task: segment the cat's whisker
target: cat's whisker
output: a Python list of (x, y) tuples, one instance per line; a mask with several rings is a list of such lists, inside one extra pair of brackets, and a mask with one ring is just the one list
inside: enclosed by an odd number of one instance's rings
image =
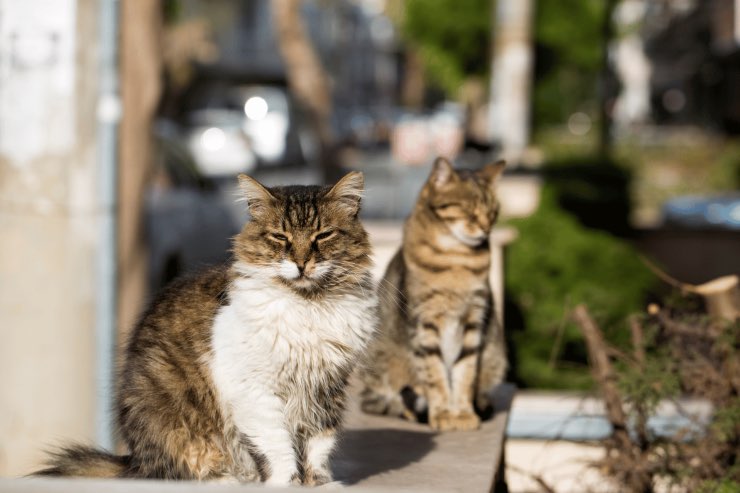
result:
[[(403, 298), (403, 293), (385, 278), (378, 281), (378, 285), (375, 291), (376, 295), (384, 301), (393, 303), (395, 306), (405, 314), (408, 312), (404, 304), (399, 301), (399, 298)], [(350, 272), (353, 270), (342, 265), (335, 266), (345, 272)], [(388, 292), (383, 288), (389, 288), (395, 291), (396, 297), (393, 292)], [(351, 263), (347, 265), (354, 267)]]

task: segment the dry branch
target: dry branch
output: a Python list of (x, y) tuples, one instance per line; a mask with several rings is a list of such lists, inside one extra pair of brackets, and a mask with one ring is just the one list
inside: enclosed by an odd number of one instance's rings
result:
[[(608, 347), (600, 330), (584, 306), (578, 306), (573, 315), (584, 336), (595, 381), (602, 390), (608, 418), (615, 430), (604, 443), (608, 454), (597, 466), (621, 485), (624, 491), (644, 493), (654, 491), (653, 483), (667, 481), (685, 491), (695, 491), (719, 480), (729, 482), (736, 490), (740, 483), (740, 473), (736, 468), (740, 439), (740, 424), (737, 419), (740, 358), (737, 351), (740, 323), (730, 324), (720, 318), (651, 305), (647, 308), (652, 333), (647, 337), (640, 316), (635, 316), (629, 320), (633, 346), (632, 354), (617, 352)], [(678, 412), (687, 417), (692, 424), (671, 432), (669, 436), (649, 433), (647, 427), (648, 409), (653, 409), (656, 399), (676, 400), (677, 392), (683, 392), (711, 404), (713, 416), (708, 424), (705, 416), (691, 415), (677, 403)], [(628, 400), (632, 407), (628, 418), (622, 404)], [(631, 436), (624, 427), (628, 424), (635, 427)], [(618, 368), (612, 365), (613, 359), (622, 362)], [(617, 388), (617, 375), (624, 385)], [(616, 373), (624, 367), (624, 373)]]
[(630, 319), (630, 328), (633, 348), (633, 352), (635, 359), (639, 365), (643, 366), (645, 363), (645, 341), (643, 328), (636, 316), (632, 316)]
[(610, 349), (605, 342), (601, 331), (584, 305), (579, 305), (574, 309), (573, 317), (581, 329), (586, 342), (593, 375), (602, 392), (608, 419), (612, 426), (612, 443), (607, 446), (615, 453), (614, 460), (622, 464), (629, 464), (629, 467), (618, 467), (616, 472), (626, 491), (638, 492), (643, 493), (652, 491), (650, 467), (643, 454), (646, 444), (641, 444), (638, 448), (630, 437), (627, 427), (627, 420), (621, 395), (617, 386), (617, 376), (609, 357)]
[(627, 433), (626, 418), (622, 405), (622, 401), (616, 383), (616, 375), (608, 356), (609, 351), (601, 332), (584, 305), (578, 305), (573, 312), (574, 319), (581, 329), (586, 341), (594, 378), (602, 390), (609, 420), (614, 430), (614, 436), (620, 444), (627, 444), (630, 440)]
[[(644, 330), (637, 316), (632, 316), (629, 320), (633, 349), (635, 363), (640, 371), (644, 371), (646, 362)], [(638, 444), (641, 450), (646, 450), (648, 443), (647, 416), (645, 406), (640, 402), (635, 402), (636, 420), (635, 426)]]

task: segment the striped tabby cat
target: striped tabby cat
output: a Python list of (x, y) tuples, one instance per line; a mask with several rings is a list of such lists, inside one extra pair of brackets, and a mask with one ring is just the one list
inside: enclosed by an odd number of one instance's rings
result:
[(496, 323), (489, 281), (490, 254), (488, 238), (497, 216), (499, 207), (493, 188), (504, 166), (503, 162), (489, 165), (478, 171), (454, 170), (449, 162), (441, 158), (436, 163), (404, 228), (403, 245), (392, 260), (379, 287), (381, 334), (371, 345), (368, 368), (363, 375), (365, 387), (362, 396), (362, 409), (369, 413), (395, 415), (416, 418), (426, 406), (431, 427), (438, 430), (467, 430), (479, 428), (480, 419), (476, 412), (489, 413), (492, 409), (487, 392), (502, 380), (507, 367), (502, 329)]
[(363, 182), (361, 173), (350, 173), (333, 187), (294, 187), (266, 188), (247, 176), (240, 176), (240, 184), (252, 217), (234, 241), (234, 262), (230, 266), (209, 270), (195, 277), (174, 282), (155, 301), (132, 332), (119, 378), (116, 407), (120, 434), (129, 451), (124, 457), (82, 446), (66, 448), (54, 456), (49, 468), (36, 474), (47, 475), (246, 481), (261, 481), (276, 485), (299, 484), (316, 485), (332, 481), (328, 462), (342, 418), (348, 377), (376, 328), (376, 302), (372, 290), (368, 237), (358, 218)]

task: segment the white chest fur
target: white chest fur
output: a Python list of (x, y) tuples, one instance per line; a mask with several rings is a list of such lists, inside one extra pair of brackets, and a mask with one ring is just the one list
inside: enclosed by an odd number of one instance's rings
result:
[[(272, 280), (263, 278), (240, 278), (235, 281), (230, 290), (230, 304), (220, 309), (214, 320), (212, 337), (213, 355), (210, 364), (215, 386), (224, 403), (235, 412), (242, 400), (252, 398), (258, 389), (276, 393), (284, 372), (311, 372), (321, 368), (325, 371), (352, 363), (352, 359), (366, 347), (376, 327), (374, 295), (368, 293), (344, 294), (315, 301), (306, 299)], [(300, 373), (287, 378), (301, 377)]]
[[(327, 375), (350, 370), (358, 354), (366, 347), (376, 328), (376, 301), (373, 294), (363, 292), (325, 297), (317, 301), (308, 300), (266, 276), (257, 275), (235, 279), (229, 290), (230, 304), (221, 308), (215, 317), (212, 332), (212, 355), (209, 364), (217, 393), (225, 418), (268, 460), (270, 473), (268, 483), (287, 485), (298, 471), (292, 430), (313, 428), (319, 430), (325, 405), (311, 399), (324, 384)], [(322, 457), (327, 456), (330, 449), (325, 447)]]

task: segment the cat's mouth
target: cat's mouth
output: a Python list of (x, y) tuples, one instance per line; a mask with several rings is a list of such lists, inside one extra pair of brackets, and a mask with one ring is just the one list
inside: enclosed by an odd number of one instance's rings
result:
[(299, 277), (289, 280), (295, 286), (303, 289), (311, 287), (315, 284), (317, 280), (302, 273)]
[(472, 247), (476, 247), (481, 245), (482, 244), (483, 244), (486, 239), (485, 235), (477, 237), (467, 237), (459, 238), (462, 242), (468, 246)]
[(283, 261), (280, 268), (277, 273), (277, 276), (284, 285), (303, 292), (310, 291), (315, 291), (323, 287), (324, 283), (330, 279), (334, 273), (334, 270), (328, 262), (318, 262), (304, 268), (300, 268), (293, 262), (287, 261)]
[(470, 235), (452, 228), (452, 232), (455, 238), (464, 244), (470, 247), (477, 247), (481, 245), (485, 242), (488, 237), (488, 235), (484, 233), (481, 233), (477, 235)]

